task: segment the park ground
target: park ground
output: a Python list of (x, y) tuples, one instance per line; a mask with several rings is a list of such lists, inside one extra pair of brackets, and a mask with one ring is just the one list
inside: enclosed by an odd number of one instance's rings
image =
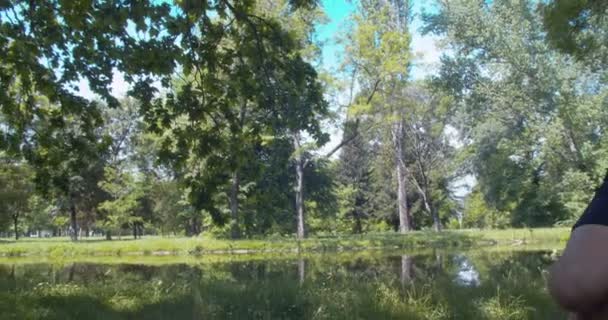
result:
[(135, 240), (129, 239), (107, 241), (100, 238), (84, 238), (74, 243), (67, 238), (27, 238), (16, 241), (7, 239), (0, 240), (0, 257), (6, 258), (27, 257), (33, 258), (40, 257), (52, 258), (65, 257), (122, 257), (163, 256), (167, 257), (178, 256), (214, 256), (246, 254), (251, 255), (308, 253), (325, 252), (344, 252), (370, 250), (408, 250), (417, 252), (427, 250), (468, 250), (473, 249), (506, 250), (544, 249), (557, 250), (562, 249), (570, 234), (570, 228), (537, 228), (531, 229), (480, 230), (453, 230), (440, 232), (426, 231), (416, 231), (403, 235), (395, 233), (378, 233), (359, 235), (312, 237), (298, 242), (295, 238), (281, 237), (258, 240), (245, 239), (241, 240), (227, 240), (202, 237), (170, 237), (150, 236)]

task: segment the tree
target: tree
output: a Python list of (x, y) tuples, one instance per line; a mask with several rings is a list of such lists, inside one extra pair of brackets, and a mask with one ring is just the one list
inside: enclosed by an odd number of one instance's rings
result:
[(102, 180), (105, 157), (109, 140), (96, 129), (101, 126), (102, 119), (98, 112), (97, 104), (93, 103), (88, 106), (90, 113), (97, 113), (94, 119), (82, 118), (75, 114), (63, 113), (60, 107), (49, 103), (41, 97), (38, 106), (41, 115), (32, 122), (28, 130), (32, 133), (26, 141), (23, 153), (35, 172), (35, 181), (38, 191), (45, 196), (59, 200), (63, 209), (69, 212), (72, 239), (77, 240), (79, 231), (78, 216), (78, 211), (91, 215), (97, 205), (104, 198), (103, 191), (98, 188), (98, 181)]
[[(55, 0), (41, 1), (13, 1), (0, 4), (0, 54), (2, 61), (0, 68), (0, 108), (8, 128), (2, 135), (2, 147), (12, 155), (22, 156), (31, 164), (36, 176), (35, 180), (39, 189), (67, 199), (71, 218), (72, 238), (77, 240), (77, 206), (91, 199), (88, 186), (97, 185), (97, 181), (89, 181), (90, 175), (99, 177), (102, 172), (96, 164), (103, 146), (94, 131), (101, 125), (98, 105), (80, 97), (75, 93), (74, 84), (82, 78), (87, 80), (93, 92), (97, 94), (112, 108), (118, 105), (118, 100), (109, 93), (114, 70), (123, 71), (130, 82), (147, 83), (150, 77), (171, 74), (175, 65), (176, 44), (174, 34), (160, 31), (169, 18), (170, 6), (142, 1), (135, 5), (128, 3), (96, 1), (73, 1), (69, 3)], [(136, 30), (152, 37), (134, 37), (129, 30), (129, 23), (134, 23)]]
[[(152, 208), (153, 216), (162, 235), (172, 232), (177, 233), (184, 229), (187, 235), (193, 235), (192, 230), (201, 229), (200, 225), (195, 225), (195, 221), (184, 219), (184, 212), (194, 212), (194, 210), (188, 202), (184, 198), (184, 192), (180, 187), (179, 181), (173, 180), (158, 180), (152, 184), (149, 197), (152, 201)], [(199, 216), (198, 221), (202, 222)]]
[(41, 230), (52, 230), (53, 226), (52, 221), (52, 211), (54, 208), (48, 200), (43, 197), (35, 194), (30, 196), (28, 204), (28, 211), (25, 217), (25, 221), (27, 225), (28, 232), (37, 232), (39, 237), (41, 235)]
[(408, 104), (408, 112), (405, 116), (405, 149), (407, 150), (406, 167), (408, 179), (420, 197), (424, 209), (431, 218), (434, 229), (439, 232), (442, 228), (442, 224), (439, 212), (441, 204), (450, 201), (449, 188), (450, 177), (454, 170), (450, 164), (453, 160), (453, 149), (448, 140), (448, 126), (451, 119), (452, 107), (452, 99), (443, 95), (439, 92), (433, 92), (430, 86), (423, 84), (407, 86), (402, 93)]
[(570, 54), (586, 62), (586, 64), (593, 68), (598, 67), (605, 68), (608, 63), (608, 48), (606, 45), (608, 39), (605, 32), (597, 32), (608, 27), (608, 20), (606, 17), (608, 6), (605, 1), (595, 0), (576, 0), (572, 1), (564, 0), (553, 0), (545, 3), (541, 3), (541, 9), (543, 13), (543, 20), (544, 26), (547, 31), (547, 40), (553, 45), (565, 53)]
[(106, 167), (105, 172), (105, 179), (100, 182), (100, 187), (110, 195), (111, 199), (103, 202), (99, 205), (99, 209), (109, 213), (104, 224), (108, 227), (106, 231), (108, 240), (110, 237), (107, 235), (113, 230), (119, 230), (119, 239), (122, 235), (122, 229), (125, 224), (133, 228), (135, 240), (139, 234), (138, 229), (143, 227), (143, 220), (141, 216), (136, 215), (143, 193), (141, 184), (134, 180), (132, 175), (113, 167)]
[(241, 202), (244, 216), (243, 223), (243, 231), (249, 236), (264, 234), (278, 234), (283, 235), (293, 233), (294, 227), (294, 195), (292, 191), (295, 184), (294, 167), (292, 156), (294, 152), (291, 140), (285, 136), (272, 137), (266, 139), (254, 149), (254, 156), (247, 163), (243, 170), (244, 176), (244, 181), (252, 181), (242, 187), (243, 192)]
[[(159, 134), (163, 139), (161, 155), (180, 175), (180, 179), (188, 188), (188, 198), (197, 210), (203, 210), (210, 213), (215, 223), (221, 225), (227, 220), (219, 208), (217, 193), (227, 193), (230, 205), (232, 236), (239, 236), (239, 192), (242, 181), (242, 169), (255, 146), (261, 145), (264, 136), (277, 137), (296, 130), (318, 130), (318, 124), (314, 123), (316, 117), (325, 107), (315, 71), (298, 53), (299, 45), (274, 17), (267, 15), (258, 16), (253, 2), (245, 2), (233, 5), (224, 0), (216, 9), (221, 11), (218, 15), (211, 18), (201, 11), (189, 28), (207, 30), (201, 33), (188, 31), (181, 42), (185, 45), (200, 49), (190, 51), (183, 57), (184, 73), (178, 86), (166, 98), (151, 101), (144, 96), (140, 98), (150, 130)], [(320, 134), (313, 132), (313, 137)]]
[[(36, 171), (36, 180), (41, 190), (50, 190), (58, 197), (66, 198), (70, 212), (72, 233), (75, 240), (78, 227), (77, 206), (84, 208), (84, 222), (87, 226), (93, 214), (87, 209), (96, 207), (95, 200), (99, 192), (93, 192), (104, 170), (95, 159), (101, 159), (102, 139), (94, 133), (100, 126), (99, 107), (74, 93), (74, 83), (82, 79), (87, 80), (92, 90), (111, 108), (119, 106), (118, 100), (110, 94), (110, 85), (115, 71), (122, 72), (129, 83), (135, 83), (133, 94), (140, 97), (152, 97), (155, 90), (148, 85), (155, 76), (166, 86), (176, 65), (182, 62), (187, 46), (180, 48), (176, 40), (189, 31), (190, 19), (205, 12), (221, 13), (230, 11), (239, 16), (251, 8), (251, 3), (241, 2), (234, 6), (228, 1), (219, 1), (213, 5), (184, 3), (178, 3), (173, 7), (166, 3), (158, 4), (151, 1), (141, 1), (136, 4), (119, 2), (89, 1), (73, 1), (69, 3), (54, 0), (42, 1), (14, 1), (0, 5), (0, 29), (3, 36), (0, 42), (0, 54), (3, 58), (0, 73), (1, 84), (0, 105), (8, 130), (3, 130), (1, 147), (13, 154), (22, 154)], [(295, 6), (310, 4), (305, 1), (293, 4)], [(41, 97), (49, 102), (40, 103)], [(98, 179), (88, 179), (91, 175)]]
[[(100, 130), (105, 110), (119, 107), (120, 101), (109, 92), (114, 72), (121, 72), (133, 87), (129, 94), (139, 100), (141, 111), (150, 132), (158, 133), (159, 153), (188, 194), (189, 201), (198, 209), (210, 213), (218, 225), (227, 220), (218, 208), (217, 193), (229, 194), (233, 238), (239, 235), (241, 186), (250, 186), (254, 181), (242, 181), (243, 168), (266, 136), (280, 139), (296, 133), (318, 131), (310, 134), (322, 143), (324, 139), (315, 121), (326, 112), (314, 69), (306, 61), (307, 49), (302, 44), (307, 41), (312, 20), (320, 11), (313, 0), (255, 2), (222, 0), (210, 3), (177, 2), (173, 5), (142, 0), (136, 4), (95, 1), (74, 1), (69, 4), (55, 0), (46, 0), (41, 2), (16, 1), (0, 5), (0, 28), (4, 37), (0, 42), (0, 54), (3, 58), (0, 74), (1, 84), (0, 104), (7, 130), (2, 131), (2, 148), (15, 155), (21, 155), (35, 168), (37, 188), (60, 201), (70, 212), (72, 236), (76, 240), (79, 226), (88, 229), (95, 217), (94, 208), (108, 196), (98, 187), (104, 173), (103, 164), (123, 161), (120, 149), (128, 129), (116, 127), (109, 132)], [(74, 92), (74, 82), (85, 79), (104, 103), (88, 101)], [(152, 83), (156, 79), (170, 92), (162, 100)], [(185, 79), (177, 86), (174, 81), (176, 65)], [(288, 19), (295, 32), (287, 32), (283, 27)], [(303, 88), (310, 92), (298, 97)], [(201, 138), (196, 141), (190, 139), (191, 134)], [(289, 111), (295, 104), (299, 112)], [(108, 129), (117, 124), (110, 120)], [(83, 172), (94, 172), (91, 178)]]
[(371, 167), (372, 171), (370, 189), (370, 213), (375, 221), (375, 228), (380, 231), (387, 231), (387, 226), (390, 226), (392, 230), (399, 231), (399, 221), (397, 197), (397, 182), (395, 178), (395, 162), (394, 151), (391, 144), (383, 141), (390, 141), (385, 128), (373, 127), (369, 134), (372, 158)]
[(511, 218), (508, 212), (500, 212), (487, 205), (482, 192), (476, 187), (467, 197), (465, 200), (464, 205), (463, 215), (461, 223), (462, 227), (467, 228), (479, 228), (486, 229), (504, 228), (509, 226)]
[(0, 212), (4, 215), (9, 216), (13, 225), (13, 229), (15, 240), (18, 240), (21, 231), (19, 228), (20, 219), (28, 212), (28, 202), (33, 192), (33, 187), (31, 171), (25, 164), (18, 162), (0, 163)]
[(69, 222), (70, 222), (68, 217), (56, 215), (52, 219), (52, 224), (55, 229), (57, 233), (57, 235), (61, 236), (62, 234), (62, 230), (64, 230), (69, 226)]
[[(338, 193), (341, 201), (340, 212), (343, 217), (353, 222), (351, 230), (355, 233), (363, 233), (363, 222), (368, 216), (370, 186), (372, 170), (370, 164), (371, 158), (370, 147), (362, 134), (357, 134), (355, 138), (348, 144), (343, 147), (340, 153), (337, 171), (337, 181), (339, 182)], [(343, 136), (350, 136), (354, 135), (353, 128), (354, 123), (351, 121), (345, 121)]]
[(150, 154), (156, 152), (153, 139), (145, 134), (145, 125), (139, 111), (139, 103), (132, 98), (122, 98), (118, 107), (114, 108), (105, 108), (103, 112), (104, 124), (101, 131), (109, 140), (107, 155), (104, 160), (104, 180), (99, 182), (99, 186), (111, 196), (105, 202), (100, 204), (101, 212), (110, 215), (106, 217), (104, 223), (109, 229), (107, 234), (109, 239), (109, 230), (118, 230), (124, 225), (132, 226), (134, 238), (142, 234), (144, 221), (153, 221), (151, 205), (150, 190), (152, 184), (159, 178), (155, 161), (150, 159)]
[(466, 145), (461, 149), (471, 172), (475, 175), (484, 199), (493, 211), (511, 213), (511, 224), (517, 226), (534, 226), (549, 225), (571, 218), (573, 213), (565, 207), (586, 198), (572, 193), (571, 189), (586, 190), (600, 181), (606, 171), (604, 134), (607, 123), (605, 108), (606, 88), (602, 70), (594, 70), (549, 46), (544, 32), (542, 15), (531, 1), (520, 2), (459, 0), (441, 4), (439, 12), (426, 17), (427, 30), (444, 35), (454, 55), (443, 57), (440, 74), (434, 81), (456, 99), (458, 117), (454, 124), (462, 135), (460, 140)]
[[(305, 197), (304, 193), (305, 187), (305, 170), (311, 159), (305, 157), (305, 153), (306, 149), (302, 142), (303, 140), (302, 133), (306, 132), (314, 138), (317, 147), (325, 143), (328, 139), (326, 135), (321, 132), (318, 117), (323, 115), (326, 111), (327, 106), (322, 97), (322, 92), (319, 84), (314, 81), (316, 74), (313, 70), (309, 70), (309, 74), (312, 79), (308, 79), (303, 81), (292, 89), (291, 95), (296, 95), (300, 92), (310, 89), (311, 92), (304, 92), (303, 99), (294, 98), (290, 104), (297, 110), (305, 111), (299, 114), (290, 112), (293, 122), (287, 126), (293, 143), (296, 179), (295, 192), (295, 201), (297, 228), (296, 234), (298, 239), (302, 239), (306, 237), (305, 207), (304, 206)], [(302, 88), (302, 86), (311, 83), (316, 84), (311, 88)]]
[(358, 80), (363, 92), (371, 93), (370, 98), (376, 91), (380, 93), (376, 99), (358, 103), (353, 106), (353, 112), (372, 114), (380, 123), (390, 123), (390, 140), (393, 146), (395, 161), (395, 169), (398, 188), (397, 193), (397, 198), (399, 218), (399, 232), (404, 233), (413, 228), (411, 214), (409, 210), (407, 195), (408, 190), (405, 157), (404, 135), (405, 131), (404, 115), (406, 111), (402, 102), (396, 100), (394, 94), (404, 86), (407, 80), (410, 56), (409, 48), (410, 38), (408, 31), (408, 24), (410, 17), (410, 5), (408, 1), (361, 1), (358, 15), (354, 16), (355, 24), (346, 48), (347, 56), (347, 64), (358, 73)]

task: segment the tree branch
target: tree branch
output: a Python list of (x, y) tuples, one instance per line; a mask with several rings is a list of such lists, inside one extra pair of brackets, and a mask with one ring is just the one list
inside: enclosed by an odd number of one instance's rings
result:
[[(358, 117), (355, 121), (354, 128), (353, 132), (351, 136), (342, 140), (339, 144), (322, 157), (324, 158), (328, 158), (330, 157), (343, 147), (351, 142), (358, 137), (359, 133), (358, 126), (359, 128), (360, 120)], [(375, 83), (371, 92), (366, 101), (366, 104), (370, 104), (375, 94), (378, 90), (381, 81), (379, 78)]]

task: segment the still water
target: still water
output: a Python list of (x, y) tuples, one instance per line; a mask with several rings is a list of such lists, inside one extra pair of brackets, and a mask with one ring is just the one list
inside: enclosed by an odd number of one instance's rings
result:
[(176, 264), (166, 260), (142, 264), (114, 262), (110, 263), (25, 263), (16, 261), (0, 263), (0, 319), (316, 319), (566, 319), (552, 302), (545, 288), (546, 270), (553, 260), (551, 252), (521, 252), (428, 253), (421, 255), (403, 254), (398, 252), (386, 253), (328, 254), (315, 256), (248, 260), (241, 256), (232, 261), (214, 262), (204, 258)]

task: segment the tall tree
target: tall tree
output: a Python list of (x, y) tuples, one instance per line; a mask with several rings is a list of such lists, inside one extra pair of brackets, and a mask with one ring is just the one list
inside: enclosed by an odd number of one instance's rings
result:
[[(317, 61), (320, 55), (320, 48), (314, 37), (316, 25), (324, 22), (325, 14), (317, 7), (307, 7), (295, 12), (289, 12), (286, 0), (268, 0), (260, 2), (258, 10), (264, 15), (278, 20), (285, 29), (290, 31), (295, 45), (294, 49), (307, 65), (298, 66), (288, 73), (281, 75), (281, 77), (288, 76), (279, 82), (278, 89), (285, 98), (281, 98), (282, 110), (281, 116), (286, 119), (277, 133), (286, 137), (291, 140), (293, 151), (292, 155), (296, 180), (294, 185), (295, 203), (296, 236), (300, 239), (306, 237), (306, 219), (305, 174), (308, 166), (314, 168), (313, 164), (315, 160), (310, 152), (328, 142), (328, 138), (321, 128), (321, 121), (328, 116), (328, 106), (323, 96), (324, 92), (320, 83), (317, 79), (317, 72), (308, 64)], [(297, 73), (302, 74), (297, 78), (291, 76)]]
[[(353, 223), (351, 230), (355, 233), (363, 233), (364, 221), (368, 216), (371, 177), (372, 172), (370, 162), (373, 159), (370, 151), (370, 146), (364, 135), (360, 133), (355, 136), (353, 140), (342, 148), (338, 162), (337, 175), (337, 179), (339, 186), (338, 192), (341, 196), (341, 206), (342, 215)], [(346, 121), (344, 127), (344, 136), (354, 136), (353, 128), (354, 124), (353, 121)]]
[(454, 160), (452, 156), (453, 152), (447, 131), (451, 115), (452, 100), (438, 92), (433, 92), (429, 86), (424, 84), (416, 84), (405, 88), (402, 94), (408, 106), (408, 112), (405, 116), (405, 134), (407, 138), (405, 144), (407, 152), (407, 171), (408, 179), (418, 194), (425, 210), (432, 219), (434, 230), (439, 231), (443, 228), (439, 212), (441, 203), (449, 202), (450, 197), (449, 185), (454, 169), (450, 164)]
[[(107, 167), (104, 180), (100, 182), (100, 187), (106, 191), (110, 195), (110, 199), (99, 204), (99, 209), (108, 213), (105, 223), (108, 227), (106, 230), (106, 238), (111, 239), (109, 234), (114, 230), (118, 230), (119, 234), (119, 239), (122, 235), (122, 230), (125, 225), (131, 226), (135, 229), (137, 225), (141, 222), (135, 215), (137, 208), (139, 198), (142, 196), (141, 191), (130, 174), (119, 170), (113, 167)], [(135, 239), (138, 233), (134, 233)]]
[(150, 185), (156, 180), (155, 172), (152, 168), (154, 164), (147, 163), (147, 150), (141, 145), (146, 143), (145, 126), (139, 113), (139, 104), (133, 98), (122, 98), (118, 107), (112, 108), (104, 108), (102, 112), (104, 123), (100, 131), (109, 139), (107, 154), (104, 158), (104, 170), (102, 179), (98, 182), (98, 186), (109, 195), (97, 206), (102, 214), (99, 218), (105, 220), (104, 224), (108, 227), (106, 237), (110, 238), (112, 229), (116, 230), (128, 225), (133, 228), (135, 239), (143, 230), (144, 215), (150, 220), (151, 209), (145, 206), (150, 202), (148, 197)]
[(410, 57), (410, 36), (408, 30), (408, 24), (411, 16), (410, 5), (409, 1), (361, 1), (358, 12), (354, 17), (355, 24), (346, 48), (347, 56), (347, 63), (358, 75), (358, 82), (364, 92), (379, 92), (377, 99), (354, 105), (355, 112), (372, 114), (380, 122), (390, 123), (390, 141), (393, 146), (397, 184), (397, 197), (399, 221), (399, 232), (404, 233), (413, 228), (411, 214), (409, 210), (407, 195), (408, 191), (404, 141), (405, 137), (404, 108), (403, 101), (396, 101), (395, 95), (407, 82)]

